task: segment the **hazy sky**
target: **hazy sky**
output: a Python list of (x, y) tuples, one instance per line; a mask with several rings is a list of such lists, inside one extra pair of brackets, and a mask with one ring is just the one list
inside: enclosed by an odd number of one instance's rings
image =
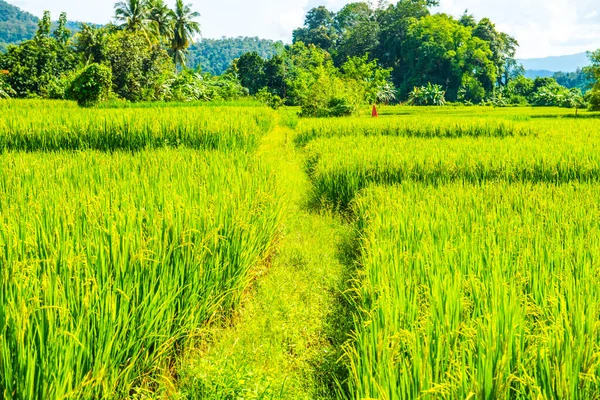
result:
[[(520, 43), (519, 58), (527, 58), (571, 54), (600, 48), (600, 0), (441, 0), (441, 6), (436, 10), (454, 15), (461, 15), (466, 8), (478, 18), (489, 16), (500, 29), (516, 37)], [(203, 37), (216, 38), (223, 36), (256, 36), (290, 42), (292, 30), (302, 24), (305, 12), (313, 6), (324, 5), (335, 11), (350, 1), (335, 0), (188, 0), (202, 15), (201, 20)], [(47, 9), (53, 13), (53, 18), (57, 17), (60, 11), (67, 11), (69, 19), (99, 23), (106, 23), (113, 15), (114, 0), (7, 0), (11, 3), (38, 16)], [(174, 0), (167, 0), (169, 4)]]

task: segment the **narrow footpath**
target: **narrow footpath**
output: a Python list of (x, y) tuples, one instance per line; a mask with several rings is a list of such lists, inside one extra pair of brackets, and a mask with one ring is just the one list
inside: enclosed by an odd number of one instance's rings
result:
[(347, 268), (339, 261), (341, 245), (350, 233), (350, 228), (333, 214), (317, 213), (308, 209), (306, 200), (311, 186), (303, 167), (303, 157), (291, 142), (294, 132), (284, 126), (279, 126), (264, 138), (257, 156), (271, 165), (285, 194), (285, 204), (283, 235), (278, 243), (276, 253), (249, 293), (230, 327), (211, 330), (207, 343), (186, 355), (178, 370), (180, 384), (178, 390), (182, 399), (335, 399), (335, 382), (342, 369), (338, 363), (340, 345), (346, 337), (339, 325), (343, 322), (340, 297), (346, 281)]

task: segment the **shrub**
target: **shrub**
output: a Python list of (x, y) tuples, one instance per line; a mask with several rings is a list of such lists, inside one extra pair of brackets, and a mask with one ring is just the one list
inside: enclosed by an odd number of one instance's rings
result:
[(469, 105), (476, 104), (481, 104), (485, 97), (486, 92), (482, 84), (478, 80), (474, 78), (469, 76), (464, 76), (462, 82), (462, 84), (458, 92), (458, 100), (464, 103)]
[(15, 94), (15, 93), (9, 84), (4, 80), (4, 76), (8, 75), (9, 73), (8, 71), (4, 70), (0, 70), (0, 99), (10, 98), (11, 96)]
[(302, 101), (301, 117), (321, 117), (319, 118), (350, 116), (357, 112), (359, 106), (364, 100), (364, 90), (360, 83), (353, 79), (342, 79), (334, 74), (323, 70), (315, 81), (310, 87), (307, 95)]
[(185, 102), (198, 101), (235, 100), (248, 95), (248, 90), (242, 86), (237, 78), (229, 73), (221, 76), (213, 76), (208, 73), (203, 73), (191, 70), (184, 70), (176, 76), (174, 80), (169, 84), (170, 100)]
[(429, 82), (428, 85), (420, 88), (415, 87), (410, 94), (409, 99), (409, 104), (419, 106), (442, 106), (446, 104), (445, 96), (445, 92), (440, 85), (433, 85)]
[(284, 100), (279, 96), (270, 92), (268, 88), (265, 87), (258, 91), (255, 97), (259, 101), (264, 104), (276, 110), (280, 108), (284, 104)]
[(315, 117), (319, 118), (351, 116), (357, 112), (357, 105), (353, 103), (350, 99), (342, 96), (338, 97), (334, 97), (327, 101), (325, 105), (313, 102), (306, 104), (302, 107), (302, 111), (300, 115), (303, 117)]
[(593, 91), (589, 92), (588, 97), (587, 99), (589, 103), (589, 107), (591, 111), (600, 111), (600, 90), (591, 90)]
[(568, 89), (561, 86), (556, 83), (552, 84), (540, 87), (532, 96), (532, 104), (538, 106), (552, 106), (568, 108), (577, 108), (585, 106), (585, 102), (579, 89)]
[(83, 107), (91, 107), (96, 105), (108, 97), (112, 83), (112, 76), (111, 69), (106, 66), (94, 63), (87, 66), (75, 77), (65, 92), (66, 97), (72, 100), (76, 100), (79, 105)]

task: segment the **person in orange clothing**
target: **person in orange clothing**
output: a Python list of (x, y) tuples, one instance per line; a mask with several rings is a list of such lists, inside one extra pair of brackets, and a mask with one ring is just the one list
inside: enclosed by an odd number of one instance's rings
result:
[(378, 117), (378, 113), (376, 105), (373, 105), (372, 116), (373, 118), (377, 118)]

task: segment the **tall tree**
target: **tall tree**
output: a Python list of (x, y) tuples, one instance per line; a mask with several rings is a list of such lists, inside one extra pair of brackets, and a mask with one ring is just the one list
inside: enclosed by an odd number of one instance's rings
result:
[(55, 30), (52, 35), (61, 45), (66, 45), (68, 40), (71, 35), (71, 31), (67, 27), (67, 16), (65, 12), (62, 12), (60, 15), (57, 28)]
[(477, 26), (477, 22), (474, 16), (474, 15), (468, 13), (468, 10), (465, 10), (465, 11), (459, 20), (460, 24), (466, 27), (474, 28)]
[(52, 22), (51, 20), (51, 16), (49, 11), (44, 11), (43, 17), (42, 18), (38, 23), (38, 29), (36, 34), (36, 38), (45, 38), (49, 37), (51, 29)]
[(380, 25), (377, 21), (375, 11), (366, 3), (360, 2), (358, 3), (350, 3), (340, 10), (335, 16), (334, 20), (338, 38), (335, 54), (336, 63), (340, 65), (346, 61), (349, 57), (361, 57), (366, 54), (373, 56), (379, 44)]
[(416, 20), (409, 28), (403, 50), (403, 59), (410, 60), (402, 78), (400, 89), (403, 96), (415, 87), (425, 86), (429, 83), (437, 84), (443, 87), (449, 100), (456, 100), (461, 86), (465, 84), (471, 88), (480, 91), (479, 85), (486, 90), (492, 90), (496, 79), (496, 73), (495, 66), (491, 60), (492, 52), (486, 42), (472, 35), (472, 30), (445, 14), (436, 14)]
[(187, 49), (193, 40), (194, 36), (200, 34), (200, 24), (194, 20), (201, 16), (198, 12), (192, 11), (190, 5), (183, 4), (183, 0), (176, 0), (175, 8), (172, 12), (173, 26), (173, 36), (171, 42), (171, 54), (176, 65), (180, 66), (185, 66), (187, 59)]
[(585, 70), (592, 78), (595, 83), (590, 93), (589, 98), (590, 106), (591, 110), (596, 111), (600, 111), (600, 49), (596, 51), (588, 53), (592, 65), (586, 68)]
[(149, 9), (147, 0), (123, 0), (116, 3), (114, 7), (115, 15), (115, 19), (121, 23), (120, 27), (133, 31), (139, 30), (143, 31), (147, 31), (149, 22)]
[(381, 8), (378, 12), (378, 21), (380, 26), (379, 41), (379, 46), (374, 56), (378, 59), (382, 66), (386, 68), (393, 68), (393, 72), (392, 76), (395, 84), (398, 88), (402, 86), (408, 65), (413, 61), (405, 58), (404, 46), (406, 42), (408, 30), (411, 24), (417, 20), (431, 14), (428, 8), (438, 5), (438, 0), (401, 0), (395, 5), (391, 5), (386, 8)]
[(473, 36), (477, 37), (488, 43), (493, 54), (492, 59), (497, 69), (497, 84), (502, 85), (506, 85), (511, 73), (505, 69), (510, 69), (513, 64), (509, 61), (514, 59), (518, 42), (512, 37), (504, 33), (498, 31), (492, 21), (488, 18), (483, 18), (473, 29)]
[(251, 52), (243, 55), (237, 60), (236, 65), (238, 76), (241, 84), (248, 89), (251, 95), (255, 94), (267, 84), (265, 73), (265, 61), (257, 52)]
[(4, 80), (13, 88), (17, 97), (39, 96), (48, 97), (56, 87), (61, 75), (70, 72), (76, 67), (77, 61), (72, 51), (50, 35), (51, 24), (50, 13), (44, 12), (44, 18), (40, 21), (38, 31), (34, 39), (22, 43), (18, 46), (10, 46), (6, 54), (0, 56), (0, 70), (10, 71)]
[(311, 9), (307, 14), (303, 28), (296, 29), (293, 33), (293, 43), (302, 42), (309, 46), (311, 44), (327, 51), (331, 51), (336, 41), (337, 36), (334, 24), (334, 14), (326, 8), (322, 6)]
[(149, 8), (149, 12), (148, 19), (150, 20), (151, 28), (158, 39), (167, 43), (173, 38), (173, 15), (169, 7), (165, 4), (163, 0), (149, 0), (148, 4)]

